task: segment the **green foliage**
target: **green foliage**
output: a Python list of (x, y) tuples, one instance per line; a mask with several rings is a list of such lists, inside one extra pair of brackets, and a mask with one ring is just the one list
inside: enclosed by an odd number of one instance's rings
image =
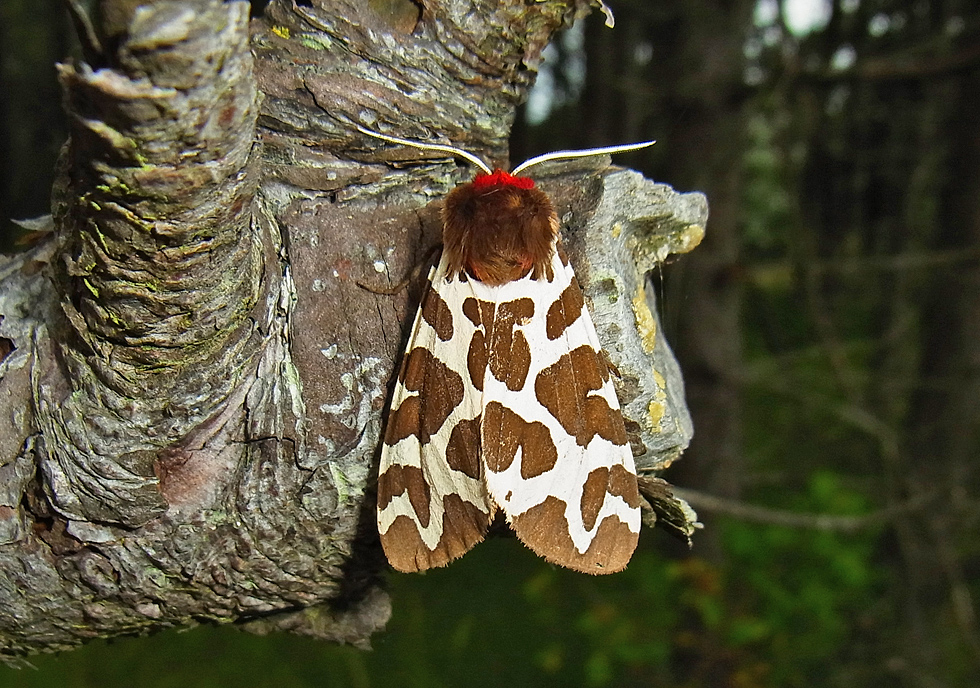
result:
[[(875, 572), (872, 559), (877, 533), (865, 531), (853, 535), (729, 521), (723, 525), (728, 559), (728, 601), (733, 622), (726, 630), (726, 640), (736, 646), (753, 647), (768, 655), (770, 679), (766, 686), (805, 686), (826, 685), (835, 664), (830, 659), (843, 653), (855, 629), (855, 622), (884, 582)], [(847, 487), (836, 473), (820, 470), (811, 476), (807, 493), (786, 498), (786, 506), (800, 511), (824, 514), (853, 515), (867, 512), (867, 500), (856, 491)]]

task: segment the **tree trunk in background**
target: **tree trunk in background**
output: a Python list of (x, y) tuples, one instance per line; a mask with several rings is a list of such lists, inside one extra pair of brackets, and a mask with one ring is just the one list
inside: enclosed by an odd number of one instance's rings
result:
[[(733, 497), (739, 494), (742, 473), (740, 381), (742, 288), (740, 283), (738, 221), (744, 141), (743, 31), (739, 27), (748, 27), (754, 2), (649, 2), (642, 0), (613, 3), (617, 24), (615, 35), (592, 16), (587, 24), (585, 50), (588, 61), (585, 92), (576, 117), (587, 136), (575, 145), (603, 145), (611, 142), (658, 138), (658, 144), (633, 164), (679, 188), (698, 190), (708, 195), (711, 215), (706, 235), (698, 250), (665, 268), (668, 289), (662, 305), (666, 333), (684, 370), (686, 393), (696, 432), (683, 462), (667, 474), (675, 484), (700, 488), (712, 494)], [(720, 557), (708, 514), (708, 527), (696, 538), (699, 556)]]
[[(969, 585), (977, 578), (961, 548), (975, 537), (975, 496), (980, 488), (977, 460), (980, 451), (980, 263), (976, 259), (943, 270), (931, 280), (922, 311), (922, 329), (919, 346), (923, 353), (918, 374), (921, 383), (912, 400), (910, 415), (903, 427), (912, 429), (902, 447), (906, 463), (905, 490), (913, 495), (931, 487), (943, 494), (943, 506), (927, 513), (926, 518), (904, 518), (899, 531), (907, 591), (904, 610), (905, 671), (940, 677), (947, 672), (949, 657), (935, 641), (934, 625), (949, 625), (976, 666), (980, 666), (980, 632), (976, 616), (977, 600)], [(943, 189), (937, 191), (939, 198), (933, 243), (935, 251), (977, 251), (980, 242), (980, 71), (953, 79), (945, 88), (931, 88), (935, 104), (941, 103), (946, 126), (940, 135), (948, 142)], [(939, 608), (933, 606), (936, 599), (944, 601)]]
[[(907, 6), (895, 2), (891, 8), (861, 6), (857, 16), (837, 14), (825, 31), (801, 49), (786, 91), (795, 128), (786, 146), (805, 149), (794, 194), (803, 210), (796, 224), (797, 270), (805, 276), (806, 310), (848, 421), (874, 442), (866, 454), (828, 459), (859, 480), (870, 480), (874, 503), (899, 510), (881, 550), (895, 577), (888, 604), (875, 612), (881, 630), (864, 650), (883, 659), (883, 672), (914, 685), (937, 685), (980, 665), (980, 645), (972, 580), (974, 525), (980, 404), (980, 277), (977, 260), (980, 248), (980, 108), (977, 43), (948, 31), (964, 9), (931, 3), (929, 11), (906, 14), (907, 23), (889, 24), (885, 38), (869, 34), (868, 24), (903, 11)], [(819, 64), (829, 64), (841, 45), (852, 46), (858, 58), (848, 74), (828, 68), (815, 80), (803, 65), (819, 54)], [(929, 510), (906, 510), (903, 505), (925, 499)]]
[[(657, 174), (684, 188), (698, 189), (707, 194), (712, 212), (707, 232), (699, 251), (667, 270), (668, 289), (665, 300), (667, 327), (685, 374), (687, 396), (695, 425), (695, 435), (688, 453), (672, 479), (678, 483), (700, 487), (717, 496), (738, 497), (743, 479), (741, 380), (742, 356), (742, 283), (740, 278), (739, 217), (742, 188), (741, 172), (745, 149), (743, 42), (754, 2), (678, 2), (683, 13), (678, 22), (661, 24), (653, 39), (655, 43), (673, 33), (676, 58), (665, 65), (655, 54), (652, 63), (661, 73), (650, 82), (658, 92), (662, 90), (673, 126), (664, 132), (663, 168), (656, 166)], [(712, 556), (708, 547), (717, 545), (717, 534), (705, 539), (705, 555)]]

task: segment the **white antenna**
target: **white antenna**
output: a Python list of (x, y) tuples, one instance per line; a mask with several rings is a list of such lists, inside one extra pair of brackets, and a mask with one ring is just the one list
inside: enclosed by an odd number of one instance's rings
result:
[(613, 154), (642, 149), (653, 145), (657, 141), (647, 141), (645, 142), (579, 150), (570, 150), (553, 152), (534, 157), (522, 163), (510, 173), (516, 176), (531, 166), (554, 160), (609, 154)]
[(488, 174), (492, 174), (493, 170), (482, 160), (473, 154), (466, 151), (449, 145), (425, 143), (408, 139), (386, 135), (355, 124), (356, 129), (364, 134), (392, 143), (408, 146), (423, 150), (431, 150), (450, 153), (463, 158), (476, 165)]
[[(554, 160), (569, 159), (607, 154), (614, 154), (642, 149), (653, 145), (657, 141), (644, 142), (578, 150), (568, 150), (549, 153), (534, 157), (522, 163), (510, 173), (516, 176), (531, 166)], [(355, 124), (356, 129), (362, 133), (378, 139), (423, 150), (431, 150), (449, 153), (463, 158), (476, 165), (487, 174), (492, 174), (493, 170), (482, 160), (473, 154), (450, 145), (426, 143), (404, 138), (386, 135), (359, 125)]]

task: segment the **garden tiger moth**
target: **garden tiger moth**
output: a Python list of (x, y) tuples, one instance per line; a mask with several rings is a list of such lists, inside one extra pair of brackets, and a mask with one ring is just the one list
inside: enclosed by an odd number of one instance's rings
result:
[(521, 542), (549, 562), (592, 574), (612, 573), (625, 568), (637, 544), (640, 524), (640, 501), (633, 459), (609, 369), (580, 288), (561, 245), (558, 218), (547, 195), (519, 172), (544, 161), (638, 149), (654, 142), (579, 151), (565, 151), (532, 158), (510, 173), (492, 169), (476, 156), (453, 147), (393, 137), (359, 127), (360, 132), (392, 143), (448, 152), (474, 162), (483, 172), (449, 192), (443, 210), (443, 251), (439, 263), (431, 269), (396, 382), (383, 443), (378, 482), (377, 520), (382, 544), (390, 564), (398, 571), (413, 572), (448, 564), (481, 541), (499, 509)]

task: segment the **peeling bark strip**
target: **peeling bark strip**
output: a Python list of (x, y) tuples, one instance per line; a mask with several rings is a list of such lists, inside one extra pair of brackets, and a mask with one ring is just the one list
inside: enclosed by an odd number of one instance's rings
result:
[[(101, 0), (85, 64), (61, 68), (73, 128), (53, 202), (58, 235), (27, 253), (0, 260), (0, 512), (0, 661), (74, 646), (91, 639), (185, 625), (189, 619), (237, 623), (260, 632), (281, 629), (363, 646), (390, 614), (387, 597), (373, 584), (383, 561), (362, 502), (381, 436), (381, 417), (409, 318), (407, 295), (376, 297), (356, 285), (406, 275), (435, 239), (433, 196), (452, 188), (460, 170), (440, 156), (379, 149), (356, 132), (351, 122), (417, 127), (401, 133), (452, 139), (502, 160), (515, 106), (525, 97), (541, 52), (556, 31), (590, 9), (590, 0), (463, 0), (371, 2), (360, 0), (272, 0), (249, 24), (247, 3), (215, 0)], [(619, 369), (628, 436), (639, 469), (661, 467), (678, 455), (690, 438), (679, 373), (658, 331), (643, 288), (643, 273), (671, 252), (691, 249), (707, 215), (703, 196), (682, 195), (628, 172), (589, 173), (579, 172), (540, 180), (562, 218), (570, 217), (567, 245), (605, 347)], [(441, 557), (458, 556), (481, 535), (481, 512), (452, 494), (433, 507), (429, 520), (458, 523), (457, 537), (443, 541)], [(528, 526), (561, 518), (603, 523), (601, 472), (564, 515), (528, 511)], [(478, 422), (456, 424), (446, 451), (451, 469), (476, 480), (482, 468), (472, 450)], [(430, 477), (405, 471), (388, 489), (422, 500)], [(475, 347), (461, 378), (500, 369)], [(446, 335), (444, 308), (432, 302), (426, 320)], [(606, 484), (614, 495), (624, 491), (613, 470)], [(525, 472), (547, 471), (549, 454)]]

